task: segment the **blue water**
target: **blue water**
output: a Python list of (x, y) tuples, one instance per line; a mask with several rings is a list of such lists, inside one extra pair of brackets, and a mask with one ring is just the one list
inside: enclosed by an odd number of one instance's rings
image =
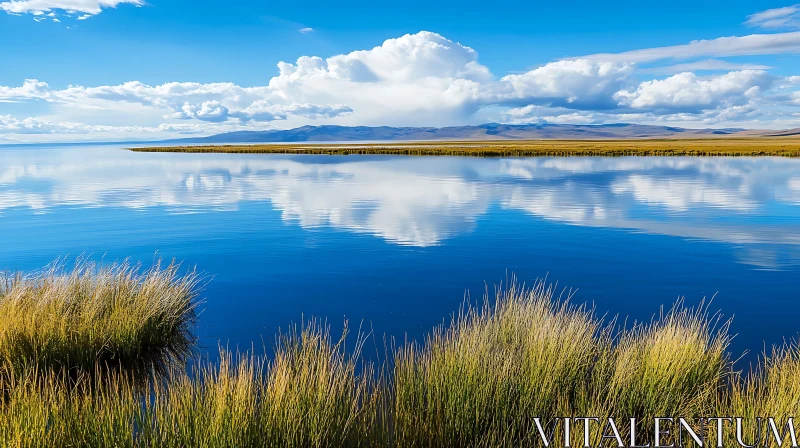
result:
[(215, 349), (217, 344), (244, 348), (270, 341), (278, 329), (312, 316), (324, 318), (337, 330), (345, 319), (381, 337), (418, 338), (457, 309), (467, 293), (475, 300), (512, 274), (529, 283), (542, 276), (579, 291), (573, 300), (592, 303), (599, 313), (647, 320), (683, 295), (689, 305), (714, 296), (711, 308), (733, 318), (734, 354), (758, 354), (767, 346), (798, 336), (800, 318), (800, 160), (772, 158), (541, 158), (493, 159), (436, 157), (171, 154), (132, 153), (117, 146), (56, 147), (0, 148), (0, 269), (24, 271), (39, 268), (59, 257), (86, 254), (106, 260), (129, 258), (149, 263), (157, 256), (182, 260), (213, 277), (203, 291), (204, 303), (197, 330), (204, 347)]

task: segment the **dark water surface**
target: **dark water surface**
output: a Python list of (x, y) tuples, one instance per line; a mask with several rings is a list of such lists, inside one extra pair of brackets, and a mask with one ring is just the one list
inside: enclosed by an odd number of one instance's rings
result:
[(107, 260), (130, 258), (150, 263), (155, 255), (179, 259), (214, 277), (204, 291), (205, 303), (198, 330), (204, 345), (213, 349), (218, 342), (243, 348), (269, 340), (279, 328), (313, 315), (325, 318), (338, 329), (345, 317), (382, 335), (419, 337), (457, 309), (468, 290), (474, 300), (512, 273), (527, 283), (545, 275), (562, 286), (580, 289), (574, 300), (594, 304), (600, 314), (618, 314), (646, 320), (683, 295), (691, 305), (716, 294), (712, 308), (734, 318), (734, 352), (760, 353), (765, 346), (798, 336), (800, 329), (800, 160), (772, 158), (540, 158), (494, 159), (435, 157), (178, 154), (131, 153), (116, 146), (0, 148), (0, 270), (34, 270), (61, 256), (87, 254)]

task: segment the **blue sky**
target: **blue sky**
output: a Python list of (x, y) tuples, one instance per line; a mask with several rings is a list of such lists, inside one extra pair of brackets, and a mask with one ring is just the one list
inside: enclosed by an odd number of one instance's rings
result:
[(372, 2), (245, 2), (130, 0), (0, 0), (0, 62), (0, 138), (3, 142), (156, 139), (248, 129), (288, 128), (306, 124), (421, 125), (440, 126), (486, 122), (595, 124), (619, 121), (694, 127), (800, 128), (800, 69), (800, 7), (781, 2), (660, 2), (620, 1), (504, 2), (501, 6), (451, 1), (406, 1), (401, 6), (382, 6)]

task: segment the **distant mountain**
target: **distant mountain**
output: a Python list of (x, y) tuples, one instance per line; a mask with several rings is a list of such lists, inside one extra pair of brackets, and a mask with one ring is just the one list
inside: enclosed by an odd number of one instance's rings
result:
[(718, 129), (689, 129), (674, 127), (631, 124), (579, 125), (559, 124), (545, 124), (511, 125), (491, 123), (475, 126), (435, 127), (397, 127), (335, 126), (331, 125), (315, 126), (307, 126), (286, 130), (254, 131), (239, 131), (213, 135), (208, 137), (173, 140), (168, 141), (175, 143), (251, 143), (274, 142), (312, 142), (379, 141), (456, 140), (549, 139), (616, 139), (639, 138), (690, 138), (724, 136), (737, 136), (780, 135), (783, 131), (751, 131), (736, 128)]

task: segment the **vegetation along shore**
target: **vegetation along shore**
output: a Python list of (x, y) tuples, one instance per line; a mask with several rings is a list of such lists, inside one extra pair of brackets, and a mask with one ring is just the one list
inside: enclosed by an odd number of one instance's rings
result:
[(609, 157), (628, 156), (767, 156), (800, 157), (800, 138), (790, 137), (756, 137), (750, 138), (655, 139), (591, 140), (535, 140), (519, 141), (511, 140), (489, 141), (433, 141), (398, 143), (375, 143), (329, 144), (312, 142), (268, 144), (177, 146), (129, 148), (131, 151), (144, 152), (213, 153), (298, 154), (342, 155), (365, 154), (435, 156), (515, 157), (556, 156), (605, 156)]
[[(644, 423), (658, 417), (682, 417), (697, 425), (702, 416), (770, 416), (782, 422), (800, 412), (800, 351), (796, 345), (775, 348), (748, 375), (733, 370), (728, 323), (704, 307), (688, 308), (679, 304), (646, 323), (621, 325), (622, 320), (599, 318), (591, 308), (560, 299), (554, 288), (542, 282), (528, 288), (511, 283), (480, 305), (464, 305), (445, 326), (433, 329), (425, 341), (387, 347), (385, 361), (368, 361), (361, 356), (369, 337), (334, 337), (326, 326), (313, 320), (290, 328), (275, 339), (273, 355), (222, 352), (218, 363), (199, 361), (191, 332), (197, 315), (200, 276), (173, 263), (145, 269), (126, 263), (101, 266), (80, 261), (74, 269), (58, 263), (37, 273), (10, 275), (0, 285), (0, 447), (499, 447), (542, 446), (535, 418), (544, 423), (557, 417), (589, 416), (626, 422), (633, 417)], [(751, 444), (758, 436), (757, 425), (744, 426), (741, 437)], [(635, 428), (639, 442), (653, 440), (653, 428)], [(592, 446), (598, 446), (605, 429), (597, 424), (590, 432)], [(725, 431), (724, 446), (739, 446), (734, 432)], [(583, 446), (583, 432), (574, 430), (572, 446)], [(621, 427), (622, 437), (628, 440), (631, 428)], [(558, 426), (553, 437), (565, 437)]]

